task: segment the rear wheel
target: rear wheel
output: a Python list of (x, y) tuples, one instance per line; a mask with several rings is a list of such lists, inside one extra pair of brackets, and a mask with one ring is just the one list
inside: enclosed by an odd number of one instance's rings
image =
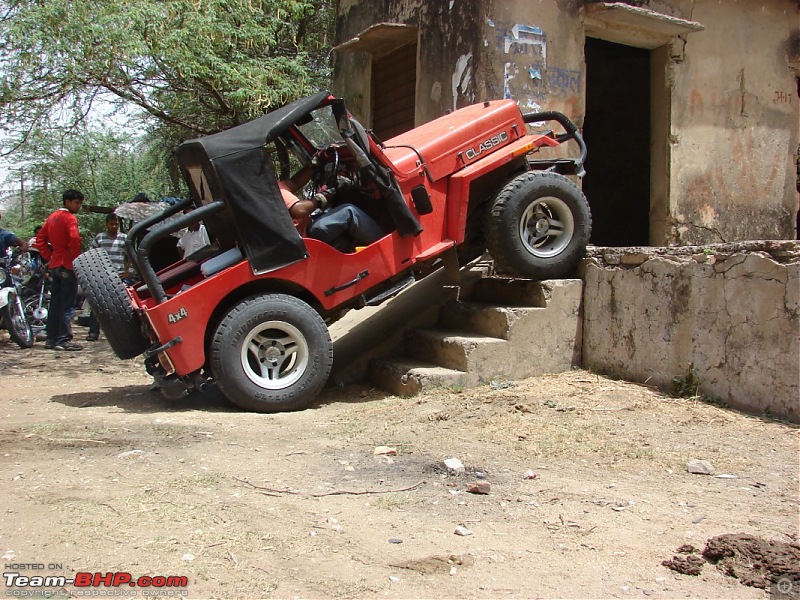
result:
[(591, 218), (588, 202), (578, 187), (567, 178), (556, 173), (531, 171), (518, 176), (505, 186), (493, 203), (487, 225), (487, 244), (489, 252), (495, 260), (499, 271), (535, 279), (549, 279), (563, 276), (576, 267), (585, 252), (591, 232)]
[(333, 347), (329, 333), (322, 318), (311, 306), (295, 297), (279, 294), (265, 294), (250, 297), (233, 307), (221, 321), (211, 340), (210, 355), (211, 370), (214, 381), (224, 395), (236, 405), (246, 410), (268, 413), (302, 409), (312, 402), (326, 382), (333, 363)]
[(34, 340), (34, 336), (23, 305), (20, 299), (14, 292), (8, 295), (8, 302), (3, 308), (3, 317), (11, 339), (21, 347), (26, 349), (32, 347)]
[(107, 340), (117, 356), (122, 359), (132, 358), (144, 352), (149, 346), (148, 339), (141, 333), (141, 323), (123, 283), (105, 250), (98, 248), (86, 250), (74, 260), (74, 267), (80, 286), (96, 317)]

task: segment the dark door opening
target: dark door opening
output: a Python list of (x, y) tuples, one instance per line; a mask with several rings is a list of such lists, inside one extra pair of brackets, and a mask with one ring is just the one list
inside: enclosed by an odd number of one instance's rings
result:
[(587, 37), (585, 45), (586, 75), (586, 113), (583, 131), (588, 150), (583, 188), (592, 210), (593, 227), (591, 243), (600, 246), (649, 246), (651, 149), (650, 100), (650, 53), (646, 50)]
[(397, 49), (380, 58), (373, 59), (372, 70), (372, 128), (379, 138), (386, 139), (414, 128), (415, 108), (417, 44), (411, 43)]

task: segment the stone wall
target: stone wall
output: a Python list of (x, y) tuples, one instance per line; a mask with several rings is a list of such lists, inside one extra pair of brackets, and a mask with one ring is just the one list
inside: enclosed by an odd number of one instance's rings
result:
[(790, 242), (747, 242), (696, 247), (627, 249), (615, 248), (591, 248), (584, 267), (583, 366), (588, 369), (668, 390), (674, 378), (685, 378), (692, 372), (700, 381), (698, 393), (748, 413), (772, 415), (800, 423), (800, 243)]

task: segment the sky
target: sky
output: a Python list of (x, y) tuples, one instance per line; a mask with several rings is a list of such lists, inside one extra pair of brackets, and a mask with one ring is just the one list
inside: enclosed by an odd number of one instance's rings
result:
[[(89, 122), (119, 131), (129, 130), (132, 135), (137, 135), (138, 131), (129, 124), (138, 108), (114, 114), (114, 108), (111, 102), (99, 98), (94, 102), (88, 118)], [(22, 165), (14, 161), (13, 156), (7, 157), (0, 156), (0, 210), (6, 210), (5, 204), (9, 195), (18, 193), (20, 189), (19, 170)], [(0, 146), (5, 139), (7, 134), (6, 130), (0, 129)]]

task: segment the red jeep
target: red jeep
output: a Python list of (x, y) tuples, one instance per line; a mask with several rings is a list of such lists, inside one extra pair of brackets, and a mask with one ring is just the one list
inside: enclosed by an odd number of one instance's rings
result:
[[(248, 411), (275, 412), (306, 407), (325, 385), (333, 363), (333, 347), (327, 326), (349, 309), (382, 303), (410, 283), (441, 266), (453, 267), (478, 257), (488, 249), (499, 271), (527, 278), (543, 279), (562, 276), (575, 268), (589, 240), (591, 219), (585, 196), (566, 175), (582, 176), (586, 148), (575, 126), (560, 112), (522, 114), (513, 100), (490, 101), (466, 107), (383, 142), (349, 115), (342, 100), (324, 91), (278, 109), (249, 123), (179, 145), (176, 156), (192, 197), (132, 226), (127, 239), (127, 252), (142, 280), (131, 286), (123, 285), (104, 250), (88, 250), (74, 264), (83, 290), (116, 356), (125, 359), (143, 354), (147, 370), (171, 397), (213, 383), (232, 402)], [(345, 254), (318, 240), (299, 236), (276, 183), (312, 163), (317, 173), (302, 192), (308, 197), (348, 181), (348, 199), (373, 217), (386, 234), (375, 242)], [(204, 221), (213, 245), (156, 273), (149, 253), (157, 242), (199, 220)], [(532, 159), (540, 148), (557, 146), (571, 139), (578, 143), (579, 158)], [(526, 125), (536, 123), (542, 128), (555, 120), (566, 132), (529, 133)], [(196, 209), (182, 215), (188, 205)]]

